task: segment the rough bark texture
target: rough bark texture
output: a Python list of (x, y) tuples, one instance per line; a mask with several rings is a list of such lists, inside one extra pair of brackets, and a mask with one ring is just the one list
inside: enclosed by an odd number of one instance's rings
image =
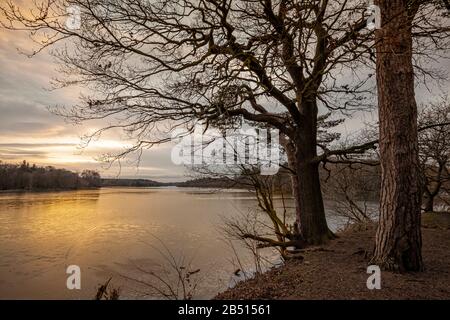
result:
[(377, 73), (379, 106), (380, 146), (382, 174), (382, 184), (380, 204), (380, 219), (376, 237), (376, 244), (372, 264), (376, 264), (385, 269), (396, 271), (421, 271), (423, 267), (421, 251), (422, 243), (420, 224), (421, 194), (419, 184), (417, 121), (417, 107), (414, 94), (414, 78), (412, 60), (411, 11), (407, 12), (407, 0), (379, 0), (378, 4), (382, 14), (382, 28), (376, 32), (377, 48)]
[(296, 208), (296, 223), (299, 235), (307, 244), (322, 244), (335, 237), (329, 229), (326, 220), (319, 173), (319, 163), (313, 160), (317, 155), (317, 104), (313, 101), (311, 102), (304, 102), (300, 109), (302, 116), (302, 125), (296, 137), (291, 146), (287, 148), (288, 158), (290, 167), (294, 169), (296, 174), (292, 176), (292, 185)]
[(299, 210), (297, 211), (300, 216), (297, 216), (300, 232), (304, 240), (309, 244), (321, 244), (325, 243), (330, 239), (334, 238), (334, 236), (328, 227), (326, 219), (320, 183), (318, 168), (318, 164), (309, 164), (301, 163), (297, 165), (297, 170), (301, 172), (298, 176), (298, 189), (302, 191), (298, 197), (298, 206)]

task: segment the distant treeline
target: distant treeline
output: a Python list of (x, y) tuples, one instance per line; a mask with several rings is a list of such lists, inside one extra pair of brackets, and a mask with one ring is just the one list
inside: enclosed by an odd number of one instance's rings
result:
[[(381, 182), (380, 166), (365, 166), (355, 164), (351, 166), (343, 164), (329, 164), (326, 169), (322, 167), (319, 168), (320, 176), (322, 183), (322, 191), (325, 199), (334, 199), (341, 197), (346, 197), (351, 195), (353, 199), (358, 200), (362, 199), (376, 201), (379, 197), (379, 190)], [(176, 186), (181, 187), (206, 188), (214, 188), (221, 189), (236, 188), (253, 189), (252, 183), (246, 175), (233, 177), (224, 177), (219, 174), (214, 177), (201, 177), (184, 182), (176, 183)], [(282, 191), (287, 194), (292, 194), (291, 175), (285, 170), (280, 168), (280, 171), (270, 179), (274, 191), (278, 192)]]
[(144, 179), (113, 179), (109, 178), (107, 179), (103, 179), (102, 178), (101, 183), (103, 187), (155, 187), (172, 186), (175, 184), (157, 182), (152, 180)]
[(242, 183), (239, 182), (239, 179), (231, 180), (233, 179), (220, 178), (216, 178), (218, 177), (212, 178), (207, 177), (203, 178), (199, 178), (193, 179), (188, 181), (175, 183), (176, 187), (197, 188), (216, 188), (221, 189), (221, 188), (225, 189), (232, 188), (240, 188), (244, 187)]
[(70, 190), (86, 188), (96, 188), (101, 186), (101, 178), (98, 172), (91, 170), (84, 170), (81, 174), (69, 171), (65, 169), (57, 169), (51, 166), (40, 167), (34, 164), (30, 165), (26, 160), (19, 164), (8, 164), (0, 161), (0, 190)]
[[(51, 166), (41, 167), (24, 161), (20, 164), (8, 164), (0, 161), (0, 190), (25, 190), (29, 191), (50, 190), (73, 190), (87, 188), (110, 187), (159, 187), (174, 186), (179, 187), (224, 189), (235, 188), (252, 189), (250, 180), (245, 175), (231, 178), (222, 176), (208, 177), (201, 177), (184, 182), (164, 183), (146, 179), (126, 179), (102, 178), (98, 172), (91, 170), (85, 170), (81, 173), (77, 173), (64, 169), (57, 169)], [(373, 167), (355, 166), (351, 168), (344, 165), (330, 165), (327, 170), (321, 168), (322, 191), (326, 199), (332, 199), (350, 196), (355, 199), (377, 200), (379, 196), (380, 170), (377, 166)], [(278, 174), (272, 177), (273, 188), (276, 192), (283, 190), (286, 194), (291, 193), (291, 177), (285, 170), (281, 170)]]

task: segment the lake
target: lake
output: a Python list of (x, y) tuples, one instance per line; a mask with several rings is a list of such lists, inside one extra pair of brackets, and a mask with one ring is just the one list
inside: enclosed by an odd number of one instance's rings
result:
[[(148, 299), (157, 297), (149, 287), (143, 283), (155, 278), (149, 274), (165, 275), (176, 284), (176, 278), (169, 266), (166, 247), (176, 260), (184, 259), (180, 266), (185, 267), (190, 260), (192, 270), (201, 269), (195, 277), (202, 279), (196, 291), (196, 298), (210, 298), (235, 281), (234, 270), (242, 268), (252, 271), (252, 256), (236, 241), (232, 246), (225, 240), (221, 228), (224, 217), (233, 217), (255, 210), (257, 204), (251, 193), (241, 190), (228, 190), (217, 192), (209, 189), (169, 188), (104, 188), (97, 190), (38, 193), (0, 193), (0, 299), (93, 299), (98, 286), (112, 277), (111, 284), (121, 289), (121, 299)], [(69, 265), (78, 265), (81, 270), (81, 290), (68, 290), (66, 286), (67, 277), (66, 270)], [(337, 229), (342, 221), (328, 213), (330, 228)], [(288, 208), (288, 218), (293, 219), (293, 209)], [(276, 257), (269, 252), (264, 252), (269, 260)], [(292, 206), (292, 200), (287, 200), (287, 207)]]

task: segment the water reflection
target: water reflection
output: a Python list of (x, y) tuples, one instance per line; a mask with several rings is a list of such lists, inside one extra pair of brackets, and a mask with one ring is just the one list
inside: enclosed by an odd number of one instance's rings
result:
[[(235, 215), (256, 208), (256, 202), (250, 193), (234, 190), (215, 194), (209, 190), (187, 189), (142, 189), (107, 188), (99, 190), (45, 193), (0, 194), (0, 298), (48, 298), (52, 299), (71, 298), (92, 299), (97, 286), (113, 275), (115, 284), (121, 286), (124, 297), (139, 298), (139, 288), (133, 283), (117, 275), (124, 274), (131, 277), (141, 277), (135, 266), (147, 267), (164, 264), (161, 257), (153, 248), (157, 242), (155, 236), (162, 241), (177, 255), (192, 258), (195, 265), (206, 275), (210, 271), (204, 282), (199, 296), (206, 299), (228, 284), (234, 267), (230, 262), (233, 252), (217, 231), (223, 216)], [(80, 265), (82, 272), (82, 291), (70, 291), (66, 289), (66, 267), (73, 264)], [(243, 253), (241, 248), (237, 248), (239, 254)]]

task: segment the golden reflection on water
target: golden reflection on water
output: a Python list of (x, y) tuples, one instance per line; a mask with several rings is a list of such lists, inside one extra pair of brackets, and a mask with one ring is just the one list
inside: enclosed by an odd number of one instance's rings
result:
[[(127, 297), (134, 298), (132, 284), (123, 281), (117, 273), (131, 275), (130, 265), (140, 264), (148, 266), (160, 264), (160, 258), (150, 246), (155, 243), (155, 235), (177, 254), (195, 257), (195, 264), (203, 269), (214, 270), (215, 278), (209, 278), (201, 296), (206, 297), (223, 288), (233, 268), (229, 261), (231, 250), (217, 235), (217, 227), (221, 222), (221, 216), (249, 210), (256, 205), (251, 195), (244, 192), (228, 192), (221, 194), (212, 194), (197, 190), (155, 189), (106, 189), (97, 190), (45, 193), (0, 194), (0, 299), (11, 298), (48, 298), (52, 299), (73, 298), (92, 299), (98, 284), (103, 282), (112, 275)], [(73, 264), (80, 265), (82, 272), (82, 291), (69, 291), (66, 287), (66, 267)]]

